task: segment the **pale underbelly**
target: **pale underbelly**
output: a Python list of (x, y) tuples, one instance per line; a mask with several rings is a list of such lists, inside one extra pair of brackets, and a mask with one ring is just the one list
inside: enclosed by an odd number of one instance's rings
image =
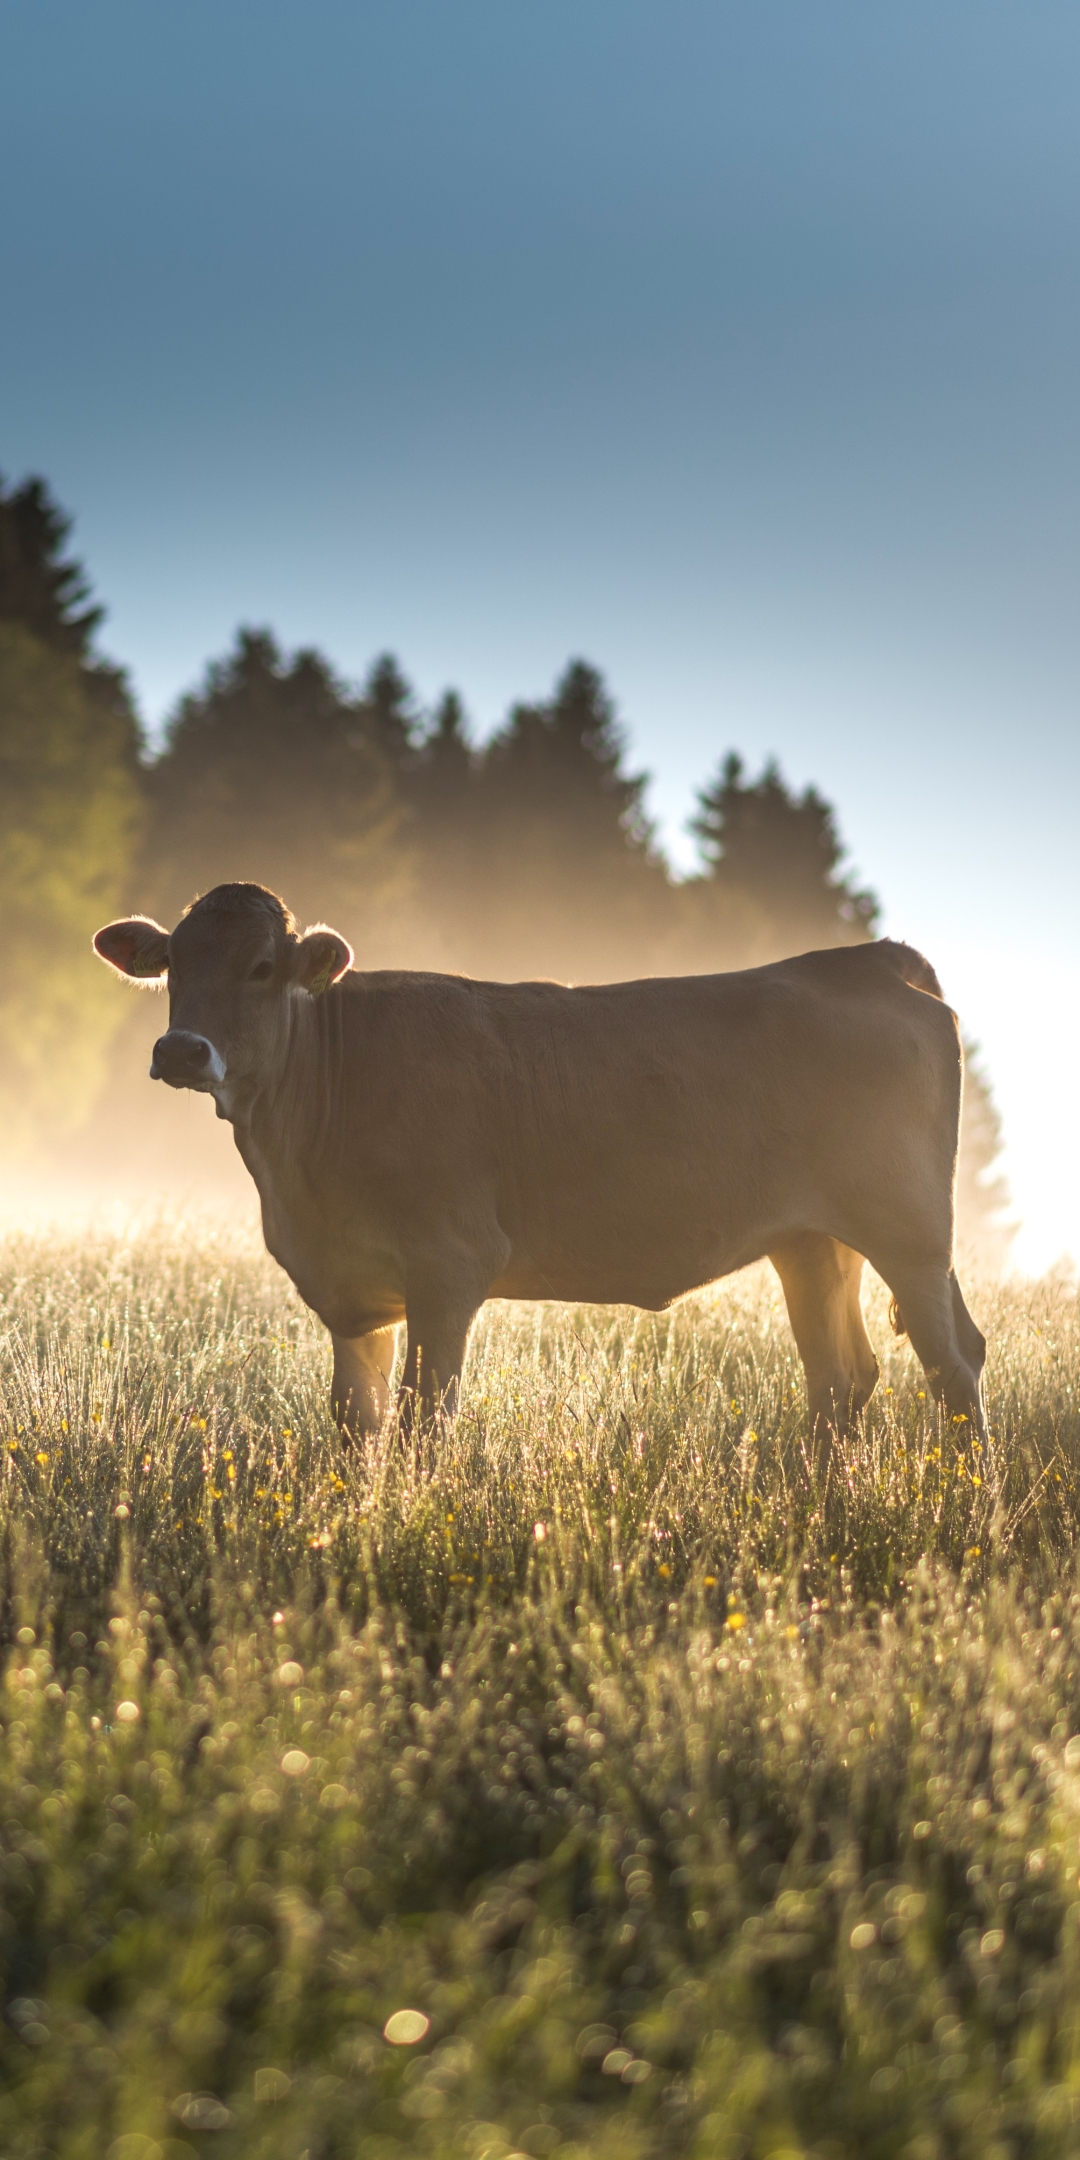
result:
[(680, 1297), (721, 1278), (762, 1255), (757, 1247), (752, 1250), (718, 1249), (706, 1255), (687, 1256), (683, 1264), (653, 1265), (628, 1259), (614, 1260), (608, 1265), (578, 1264), (568, 1261), (541, 1266), (534, 1261), (512, 1261), (491, 1286), (488, 1295), (511, 1299), (544, 1300), (572, 1303), (627, 1304), (660, 1311)]

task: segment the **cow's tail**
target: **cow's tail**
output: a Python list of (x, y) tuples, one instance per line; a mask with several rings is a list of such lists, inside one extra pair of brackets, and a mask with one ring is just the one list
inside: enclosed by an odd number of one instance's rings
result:
[(875, 949), (880, 958), (887, 963), (896, 975), (911, 987), (943, 1001), (943, 992), (935, 971), (927, 959), (915, 949), (902, 942), (883, 938), (876, 943)]
[[(909, 986), (943, 1001), (943, 992), (935, 970), (926, 958), (915, 949), (900, 941), (885, 939), (880, 941), (877, 948), (881, 956), (898, 976)], [(895, 1335), (904, 1337), (908, 1332), (907, 1325), (897, 1299), (893, 1297), (890, 1303), (889, 1317)]]

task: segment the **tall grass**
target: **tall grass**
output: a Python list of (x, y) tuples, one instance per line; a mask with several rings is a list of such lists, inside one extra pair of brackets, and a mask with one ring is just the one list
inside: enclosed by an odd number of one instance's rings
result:
[(135, 1233), (10, 1238), (0, 1252), (0, 1625), (8, 1659), (0, 1700), (0, 2150), (7, 2160), (249, 2160), (539, 2160), (889, 2156), (1059, 2156), (1080, 2147), (1080, 1596), (1077, 1592), (1080, 1323), (1072, 1288), (996, 1289), (973, 1301), (991, 1340), (992, 1450), (981, 1456), (963, 1426), (942, 1425), (876, 1294), (869, 1323), (886, 1368), (862, 1438), (839, 1455), (826, 1497), (806, 1464), (802, 1380), (772, 1275), (753, 1272), (664, 1316), (491, 1306), (476, 1333), (460, 1420), (435, 1446), (390, 1433), (365, 1449), (344, 1449), (329, 1420), (327, 1342), (264, 1255), (240, 1234), (167, 1222)]

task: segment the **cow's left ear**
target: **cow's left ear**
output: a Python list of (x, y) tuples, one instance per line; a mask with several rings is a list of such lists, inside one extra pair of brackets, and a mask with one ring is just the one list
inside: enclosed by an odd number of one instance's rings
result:
[(354, 957), (351, 945), (335, 931), (325, 926), (317, 926), (306, 934), (297, 946), (294, 963), (295, 979), (313, 995), (320, 994), (352, 967)]

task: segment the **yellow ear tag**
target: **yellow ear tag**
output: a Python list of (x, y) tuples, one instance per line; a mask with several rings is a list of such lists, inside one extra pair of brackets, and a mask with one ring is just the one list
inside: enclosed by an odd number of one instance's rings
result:
[(325, 991), (329, 984), (334, 965), (332, 956), (324, 964), (313, 978), (309, 986), (310, 995), (318, 995)]

